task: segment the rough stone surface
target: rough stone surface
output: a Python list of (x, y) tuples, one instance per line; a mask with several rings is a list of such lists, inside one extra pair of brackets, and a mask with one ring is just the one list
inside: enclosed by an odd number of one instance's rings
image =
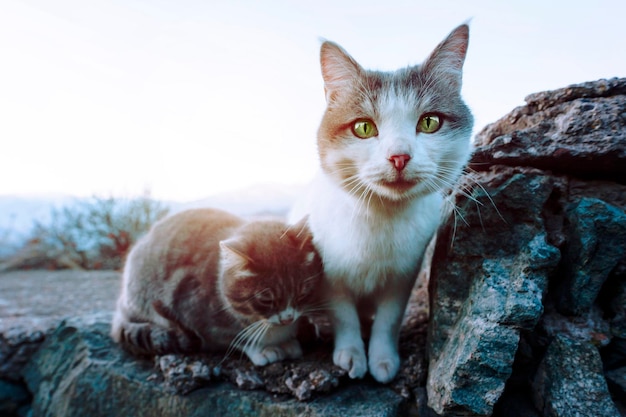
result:
[[(433, 259), (430, 286), (431, 314), (428, 335), (429, 369), (427, 388), (429, 406), (442, 415), (476, 416), (545, 415), (552, 405), (567, 402), (566, 393), (553, 391), (539, 411), (531, 400), (533, 389), (529, 381), (534, 380), (548, 347), (557, 336), (564, 335), (597, 355), (600, 348), (607, 372), (626, 365), (624, 330), (626, 326), (626, 247), (624, 241), (626, 198), (626, 79), (611, 79), (571, 86), (560, 90), (535, 94), (527, 97), (527, 104), (484, 129), (477, 137), (478, 146), (470, 163), (470, 171), (451, 200), (455, 208), (440, 229)], [(584, 387), (611, 402), (606, 386), (592, 381), (603, 380), (602, 372), (585, 369), (577, 382)], [(552, 360), (557, 363), (562, 352), (558, 350)], [(620, 402), (616, 389), (612, 389), (615, 401)], [(575, 389), (564, 383), (564, 389)]]
[(478, 148), (470, 165), (475, 169), (488, 165), (528, 166), (580, 177), (607, 178), (622, 183), (626, 182), (626, 93), (626, 79), (621, 78), (585, 83), (554, 91), (538, 93), (527, 97), (525, 106), (519, 107), (497, 122), (486, 127), (477, 137)]
[(620, 400), (622, 403), (626, 403), (626, 366), (611, 370), (606, 373), (607, 384), (608, 383), (611, 390), (614, 394), (616, 398)]
[(606, 417), (617, 417), (619, 413), (608, 392), (607, 384), (602, 371), (602, 364), (599, 353), (593, 345), (573, 340), (559, 335), (550, 344), (543, 360), (536, 374), (534, 382), (534, 398), (536, 407), (547, 417), (583, 416)]
[(5, 381), (0, 380), (0, 416), (22, 415), (26, 414), (21, 410), (26, 411), (30, 402), (30, 394), (22, 384)]
[(55, 328), (63, 317), (93, 312), (112, 310), (119, 290), (119, 273), (109, 271), (99, 272), (65, 271), (61, 272), (43, 271), (19, 271), (10, 273), (0, 273), (0, 379), (15, 380), (20, 375), (20, 371), (43, 341), (46, 335)]
[[(136, 404), (119, 405), (131, 415), (134, 407), (139, 411), (146, 396), (164, 397), (156, 406), (148, 400), (146, 410), (134, 415), (184, 415), (181, 404), (191, 408), (210, 409), (211, 405), (197, 405), (202, 399), (195, 392), (208, 390), (217, 397), (226, 395), (233, 403), (240, 397), (243, 403), (254, 401), (254, 410), (263, 410), (270, 415), (300, 415), (323, 416), (341, 414), (368, 415), (366, 409), (378, 415), (406, 415), (407, 410), (425, 406), (425, 400), (416, 402), (426, 374), (424, 346), (427, 318), (423, 284), (417, 286), (412, 299), (401, 338), (402, 367), (397, 378), (385, 388), (369, 380), (353, 382), (332, 364), (327, 324), (320, 322), (323, 340), (309, 339), (306, 358), (298, 361), (288, 361), (261, 368), (254, 367), (247, 359), (234, 354), (225, 361), (223, 355), (167, 355), (151, 359), (140, 359), (126, 354), (108, 338), (110, 314), (119, 290), (119, 273), (109, 272), (25, 271), (0, 274), (1, 341), (13, 341), (2, 345), (9, 352), (0, 363), (6, 371), (0, 380), (7, 389), (0, 392), (0, 410), (11, 410), (1, 416), (20, 416), (25, 414), (17, 409), (34, 399), (33, 415), (113, 415), (117, 405), (108, 404), (106, 399), (122, 390), (125, 400)], [(45, 288), (47, 295), (36, 299), (36, 304), (29, 304), (29, 288)], [(28, 354), (18, 361), (14, 360), (25, 341), (30, 341)], [(227, 415), (251, 415), (231, 404)], [(102, 397), (87, 408), (81, 398)], [(27, 399), (17, 396), (17, 392), (27, 393)], [(369, 399), (362, 405), (361, 395), (366, 395)], [(65, 316), (70, 318), (58, 327)], [(342, 405), (333, 408), (335, 401)]]
[(621, 209), (598, 199), (582, 198), (567, 208), (566, 217), (569, 240), (569, 244), (566, 250), (566, 278), (562, 290), (562, 298), (559, 302), (559, 307), (564, 313), (578, 315), (582, 314), (590, 308), (599, 294), (604, 283), (626, 253), (626, 213)]
[[(87, 416), (96, 417), (128, 415), (163, 416), (197, 416), (212, 415), (235, 416), (335, 416), (343, 415), (360, 416), (405, 416), (407, 403), (391, 389), (366, 383), (350, 385), (339, 389), (331, 396), (323, 396), (307, 402), (300, 402), (289, 396), (276, 396), (264, 391), (246, 391), (233, 389), (232, 385), (218, 382), (206, 387), (194, 390), (186, 395), (181, 395), (162, 382), (162, 376), (151, 361), (137, 359), (129, 356), (115, 345), (108, 336), (111, 314), (105, 313), (78, 317), (66, 320), (48, 338), (23, 371), (29, 389), (34, 395), (33, 416)], [(245, 381), (240, 388), (251, 389), (259, 388), (257, 377), (246, 375), (238, 375)], [(159, 362), (176, 360), (172, 358), (161, 357)], [(196, 369), (201, 375), (206, 371)]]
[(553, 192), (553, 184), (549, 177), (533, 170), (506, 169), (482, 183), (471, 195), (460, 194), (453, 218), (440, 230), (431, 270), (431, 318), (429, 328), (429, 361), (428, 392), (429, 404), (438, 414), (490, 415), (505, 386), (506, 381), (511, 373), (521, 329), (533, 329), (543, 311), (542, 300), (549, 276), (556, 268), (560, 259), (559, 251), (548, 243), (542, 215), (543, 208)]

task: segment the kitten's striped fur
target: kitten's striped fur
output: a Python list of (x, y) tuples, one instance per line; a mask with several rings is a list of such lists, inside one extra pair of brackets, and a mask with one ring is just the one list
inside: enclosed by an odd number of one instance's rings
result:
[(247, 221), (225, 212), (212, 209), (197, 209), (183, 212), (160, 221), (130, 252), (124, 269), (122, 288), (112, 326), (112, 337), (128, 350), (138, 354), (154, 354), (235, 349), (243, 350), (256, 365), (264, 365), (288, 357), (300, 357), (301, 350), (295, 334), (297, 319), (319, 305), (319, 284), (322, 278), (322, 263), (313, 246), (305, 219), (297, 225), (289, 227), (283, 221), (271, 220)]

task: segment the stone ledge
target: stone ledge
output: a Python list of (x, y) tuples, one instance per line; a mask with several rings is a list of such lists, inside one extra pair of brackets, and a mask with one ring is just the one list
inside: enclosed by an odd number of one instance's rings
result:
[(187, 395), (180, 395), (167, 388), (159, 379), (152, 362), (131, 357), (117, 347), (108, 336), (111, 314), (100, 313), (65, 320), (47, 339), (25, 368), (23, 373), (29, 389), (34, 394), (33, 412), (34, 416), (75, 415), (116, 417), (122, 415), (156, 415), (168, 417), (215, 415), (242, 416), (337, 416), (341, 415), (390, 417), (405, 415), (406, 403), (401, 397), (388, 388), (363, 383), (339, 389), (336, 393), (305, 402), (277, 397), (262, 391), (241, 391), (226, 383), (218, 383), (194, 391)]
[[(423, 391), (414, 386), (424, 378), (423, 349), (410, 344), (406, 346), (413, 354), (405, 354), (406, 369), (395, 382), (394, 390), (369, 380), (352, 382), (346, 377), (340, 377), (341, 382), (321, 395), (307, 387), (314, 394), (309, 401), (297, 401), (293, 395), (275, 394), (267, 391), (282, 392), (268, 385), (282, 381), (271, 381), (272, 375), (265, 375), (267, 368), (255, 368), (244, 360), (232, 360), (231, 370), (224, 370), (220, 378), (198, 381), (191, 375), (174, 376), (177, 361), (200, 364), (210, 362), (217, 357), (170, 355), (176, 358), (160, 357), (155, 361), (136, 358), (121, 350), (109, 337), (110, 322), (115, 301), (118, 295), (120, 277), (118, 272), (20, 271), (0, 274), (0, 385), (0, 415), (15, 416), (43, 416), (72, 415), (105, 416), (133, 415), (187, 416), (206, 415), (210, 412), (220, 415), (315, 416), (359, 415), (368, 416), (401, 416), (416, 408), (415, 402), (408, 402), (407, 398), (423, 397)], [(329, 355), (316, 363), (314, 357), (306, 362), (280, 364), (278, 372), (292, 372), (292, 381), (296, 381), (298, 374), (316, 368), (323, 371), (333, 366)], [(251, 386), (233, 376), (244, 373), (263, 378), (260, 385)], [(413, 341), (424, 340), (419, 331), (404, 337)], [(424, 306), (412, 306), (419, 314)], [(32, 399), (32, 415), (28, 410)]]

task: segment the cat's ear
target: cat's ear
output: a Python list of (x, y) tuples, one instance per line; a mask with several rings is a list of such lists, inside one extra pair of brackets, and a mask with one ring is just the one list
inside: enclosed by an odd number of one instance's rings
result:
[(363, 71), (360, 65), (342, 48), (338, 45), (330, 41), (326, 41), (321, 45), (320, 56), (321, 68), (324, 81), (326, 99), (329, 104), (335, 101), (342, 93), (350, 90), (353, 84)]
[(245, 254), (239, 247), (237, 239), (227, 239), (229, 240), (220, 241), (219, 243), (220, 247), (221, 259), (222, 264), (231, 268), (235, 267), (239, 269), (245, 269), (248, 265), (253, 263), (252, 259)]
[(423, 72), (435, 73), (440, 77), (444, 77), (457, 88), (460, 89), (462, 82), (462, 69), (466, 55), (469, 41), (469, 25), (463, 24), (452, 31), (445, 40), (438, 45), (426, 60), (422, 66)]

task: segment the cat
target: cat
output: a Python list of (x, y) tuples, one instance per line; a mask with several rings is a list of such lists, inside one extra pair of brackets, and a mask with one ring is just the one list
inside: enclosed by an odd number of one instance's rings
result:
[(178, 213), (155, 224), (144, 238), (140, 239), (130, 252), (124, 267), (121, 291), (111, 329), (112, 338), (132, 353), (143, 355), (225, 350), (228, 354), (234, 349), (241, 349), (255, 365), (262, 366), (287, 358), (299, 358), (303, 353), (296, 336), (298, 318), (318, 308), (323, 269), (321, 259), (313, 245), (306, 218), (293, 227), (275, 219), (247, 221), (223, 211), (212, 209), (195, 209)]
[[(318, 132), (318, 151), (321, 168), (310, 189), (308, 196), (294, 206), (291, 216), (308, 214), (314, 244), (323, 258), (326, 290), (331, 307), (334, 331), (333, 361), (353, 378), (362, 378), (368, 371), (379, 382), (388, 383), (396, 376), (400, 365), (398, 343), (401, 321), (427, 246), (440, 222), (444, 190), (453, 187), (469, 158), (473, 116), (461, 97), (462, 71), (469, 40), (469, 27), (462, 25), (453, 30), (434, 50), (422, 64), (390, 72), (365, 70), (338, 44), (327, 41), (321, 45), (321, 66), (327, 104)], [(360, 325), (370, 332), (367, 356)]]

